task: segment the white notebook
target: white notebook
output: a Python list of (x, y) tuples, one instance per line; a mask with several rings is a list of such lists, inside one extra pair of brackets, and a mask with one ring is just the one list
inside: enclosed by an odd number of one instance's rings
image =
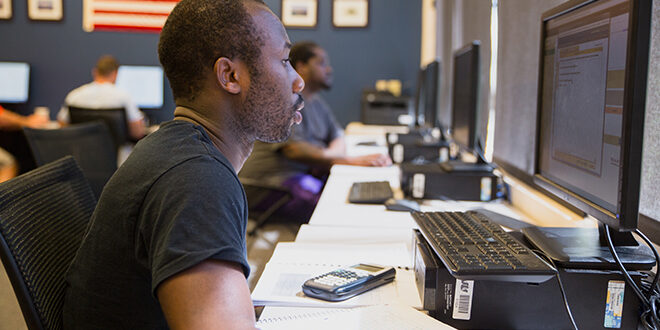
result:
[(269, 307), (265, 309), (256, 325), (260, 329), (266, 330), (273, 329), (312, 329), (316, 330), (329, 329), (340, 329), (344, 330), (353, 329), (378, 329), (382, 330), (419, 329), (455, 329), (411, 307), (397, 304), (349, 308), (302, 308), (280, 307)]

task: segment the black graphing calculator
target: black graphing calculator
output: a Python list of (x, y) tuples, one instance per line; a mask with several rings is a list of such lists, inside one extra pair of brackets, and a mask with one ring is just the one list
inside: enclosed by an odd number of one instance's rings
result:
[(302, 287), (304, 293), (308, 296), (329, 301), (342, 301), (369, 290), (394, 280), (396, 272), (393, 267), (387, 267), (371, 264), (364, 264), (360, 263), (346, 268), (340, 268), (310, 279), (305, 282)]

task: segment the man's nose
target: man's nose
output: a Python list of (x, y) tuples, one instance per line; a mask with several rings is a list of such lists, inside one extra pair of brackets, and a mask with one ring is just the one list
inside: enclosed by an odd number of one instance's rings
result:
[(294, 70), (295, 76), (292, 87), (293, 93), (299, 93), (304, 89), (305, 85), (304, 81), (300, 75)]

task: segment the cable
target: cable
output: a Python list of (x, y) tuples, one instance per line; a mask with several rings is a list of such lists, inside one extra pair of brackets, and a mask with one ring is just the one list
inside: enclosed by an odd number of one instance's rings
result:
[[(636, 228), (635, 233), (642, 238), (653, 252), (656, 259), (656, 265), (660, 271), (660, 256), (659, 256), (657, 251), (654, 247), (650, 240), (638, 229), (637, 230)], [(648, 291), (647, 292), (647, 298), (650, 300), (654, 289), (657, 287), (659, 278), (660, 272), (656, 271), (653, 282), (651, 284)]]
[(555, 269), (556, 273), (556, 277), (558, 282), (564, 305), (572, 325), (575, 330), (578, 330), (578, 328), (571, 311), (567, 298), (562, 282), (560, 275), (559, 268), (555, 264), (553, 260), (543, 252), (541, 250), (533, 249), (532, 251), (540, 255), (545, 259), (550, 262)]
[[(646, 279), (642, 279), (641, 284), (642, 288), (647, 291), (647, 297), (649, 301), (649, 308), (646, 308), (640, 315), (641, 322), (645, 329), (655, 330), (660, 329), (660, 286), (658, 286), (659, 273), (657, 270), (654, 279), (650, 282), (646, 281)], [(656, 266), (660, 269), (660, 257), (657, 251), (649, 239), (639, 230), (635, 230), (636, 234), (641, 237), (653, 252), (656, 259)]]
[(625, 282), (630, 286), (633, 291), (638, 297), (643, 304), (645, 309), (650, 308), (650, 304), (649, 300), (645, 297), (639, 288), (636, 284), (632, 279), (629, 274), (620, 260), (617, 253), (614, 248), (611, 237), (608, 224), (604, 224), (605, 232), (608, 244), (608, 248), (610, 251), (619, 269), (624, 277)]

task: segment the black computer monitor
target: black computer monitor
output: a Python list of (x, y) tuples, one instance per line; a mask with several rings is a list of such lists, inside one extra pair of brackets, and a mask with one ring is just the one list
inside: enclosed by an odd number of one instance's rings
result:
[(133, 101), (142, 109), (157, 109), (162, 107), (163, 103), (163, 69), (159, 66), (145, 66), (121, 65), (118, 70), (116, 85), (125, 90), (131, 95)]
[(439, 61), (435, 60), (419, 71), (418, 76), (416, 93), (414, 102), (416, 127), (421, 128), (438, 128), (443, 129), (439, 119), (438, 111), (439, 103), (440, 75), (441, 69)]
[(441, 70), (440, 66), (440, 62), (436, 60), (427, 65), (423, 72), (423, 79), (424, 91), (423, 95), (424, 115), (424, 122), (426, 126), (434, 128), (441, 128), (438, 115), (440, 79), (440, 74)]
[(457, 50), (454, 54), (453, 93), (451, 136), (454, 142), (464, 151), (471, 153), (483, 154), (478, 145), (479, 137), (479, 100), (480, 64), (479, 41), (475, 41)]
[(414, 114), (414, 124), (415, 128), (421, 128), (425, 127), (424, 102), (425, 93), (426, 93), (424, 86), (424, 68), (420, 68), (418, 72), (417, 79), (417, 87), (415, 92), (415, 96), (413, 100)]
[(0, 62), (0, 103), (25, 103), (28, 99), (29, 85), (30, 67), (28, 63), (18, 62)]
[[(631, 231), (637, 227), (648, 58), (651, 3), (646, 0), (577, 0), (568, 2), (544, 14), (542, 20), (537, 126), (537, 144), (534, 182), (548, 192), (618, 231)], [(620, 234), (621, 245), (637, 245), (631, 235)], [(565, 230), (556, 234), (561, 239), (574, 234)], [(601, 230), (601, 238), (606, 233)]]

